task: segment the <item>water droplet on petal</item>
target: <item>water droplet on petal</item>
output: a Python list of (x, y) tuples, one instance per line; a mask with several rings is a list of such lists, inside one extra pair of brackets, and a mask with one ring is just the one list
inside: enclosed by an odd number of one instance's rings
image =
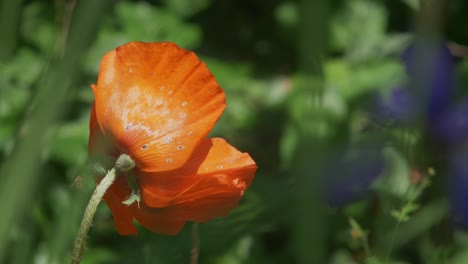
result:
[(173, 159), (171, 158), (167, 158), (166, 161), (167, 162), (169, 163), (173, 161)]
[(166, 137), (165, 140), (167, 143), (172, 143), (173, 141), (170, 137)]
[(181, 145), (177, 147), (177, 150), (182, 150), (185, 148), (183, 147), (185, 146)]
[(187, 102), (183, 101), (185, 102), (181, 102), (183, 103), (180, 105), (185, 106), (187, 105)]
[(141, 148), (143, 150), (147, 149), (149, 146), (148, 144), (144, 144)]
[(222, 169), (224, 167), (222, 165), (218, 165), (217, 168), (218, 169)]

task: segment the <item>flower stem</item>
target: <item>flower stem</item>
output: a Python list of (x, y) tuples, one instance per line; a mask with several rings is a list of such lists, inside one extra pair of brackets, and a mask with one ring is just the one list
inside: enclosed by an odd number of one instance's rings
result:
[(78, 264), (80, 263), (83, 250), (85, 247), (87, 235), (98, 206), (108, 188), (109, 188), (114, 181), (116, 177), (116, 169), (115, 167), (111, 169), (97, 186), (87, 206), (82, 220), (80, 226), (74, 245), (72, 256), (72, 264)]
[(192, 251), (190, 264), (198, 264), (199, 251), (200, 247), (200, 242), (199, 227), (199, 223), (193, 223), (192, 228)]

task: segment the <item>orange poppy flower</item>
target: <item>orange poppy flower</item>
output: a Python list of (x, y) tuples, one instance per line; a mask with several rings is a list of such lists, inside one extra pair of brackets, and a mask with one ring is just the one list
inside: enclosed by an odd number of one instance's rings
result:
[[(220, 216), (224, 216), (236, 207), (246, 188), (250, 185), (257, 167), (249, 154), (240, 152), (220, 138), (205, 138), (225, 108), (225, 95), (204, 63), (200, 62), (195, 54), (180, 48), (172, 43), (153, 43), (131, 42), (105, 54), (102, 60), (97, 85), (92, 85), (95, 99), (91, 115), (90, 126), (89, 151), (91, 156), (104, 155), (114, 161), (122, 153), (128, 154), (136, 164), (130, 175), (119, 175), (103, 197), (112, 212), (116, 227), (121, 235), (137, 234), (137, 229), (133, 224), (134, 218), (143, 226), (155, 232), (163, 234), (177, 234), (182, 228), (186, 221), (204, 222)], [(141, 195), (141, 201), (128, 204), (123, 204), (135, 191)]]

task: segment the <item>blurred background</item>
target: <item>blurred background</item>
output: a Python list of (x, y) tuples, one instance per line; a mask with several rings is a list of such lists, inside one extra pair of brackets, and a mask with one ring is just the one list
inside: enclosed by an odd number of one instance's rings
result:
[[(208, 66), (226, 92), (228, 107), (211, 134), (225, 138), (239, 149), (250, 153), (260, 168), (239, 206), (229, 216), (199, 225), (199, 263), (316, 263), (349, 264), (431, 263), (468, 264), (468, 126), (468, 2), (464, 0), (217, 0), (154, 0), (142, 1), (120, 0), (0, 0), (0, 263), (31, 263), (44, 264), (69, 263), (73, 242), (85, 207), (94, 187), (94, 180), (86, 168), (89, 113), (94, 98), (89, 84), (95, 83), (103, 54), (129, 41), (171, 41), (195, 52)], [(190, 222), (178, 236), (162, 236), (141, 228), (138, 236), (120, 237), (115, 229), (109, 209), (103, 204), (98, 208), (82, 263), (189, 263), (193, 240)]]

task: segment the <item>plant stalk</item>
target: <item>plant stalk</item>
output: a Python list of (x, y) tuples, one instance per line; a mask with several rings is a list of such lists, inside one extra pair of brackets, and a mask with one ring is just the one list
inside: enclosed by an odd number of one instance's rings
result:
[(97, 186), (87, 206), (82, 220), (80, 226), (74, 245), (72, 256), (72, 264), (80, 264), (82, 254), (86, 244), (87, 235), (98, 206), (108, 188), (111, 186), (115, 179), (117, 174), (115, 167), (111, 169)]

